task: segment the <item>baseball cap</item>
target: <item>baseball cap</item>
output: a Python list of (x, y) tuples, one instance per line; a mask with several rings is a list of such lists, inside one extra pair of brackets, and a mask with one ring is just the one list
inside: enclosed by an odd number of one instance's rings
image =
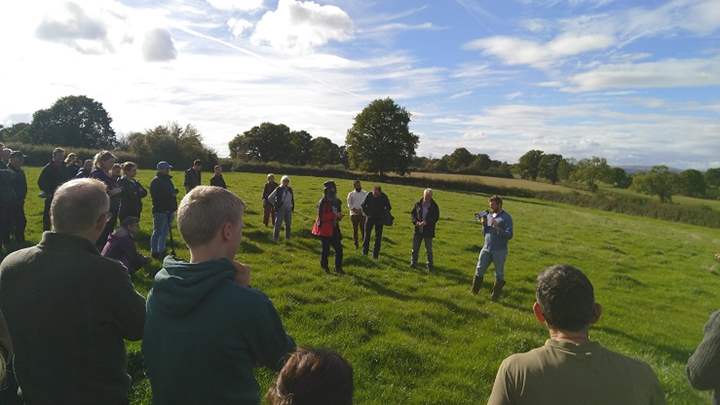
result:
[(166, 161), (159, 161), (156, 166), (157, 170), (172, 169), (173, 167), (171, 164)]
[(337, 189), (335, 182), (331, 180), (324, 182), (323, 185), (325, 190), (332, 189)]

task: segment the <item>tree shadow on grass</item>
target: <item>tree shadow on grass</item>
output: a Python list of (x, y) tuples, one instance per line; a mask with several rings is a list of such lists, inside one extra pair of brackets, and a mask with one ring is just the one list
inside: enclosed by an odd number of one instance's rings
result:
[(594, 326), (593, 330), (601, 331), (614, 336), (623, 338), (653, 349), (658, 352), (664, 353), (674, 361), (683, 364), (685, 364), (692, 353), (693, 349), (688, 349), (678, 348), (663, 344), (658, 343), (654, 343), (632, 335), (624, 331), (615, 328), (602, 326)]

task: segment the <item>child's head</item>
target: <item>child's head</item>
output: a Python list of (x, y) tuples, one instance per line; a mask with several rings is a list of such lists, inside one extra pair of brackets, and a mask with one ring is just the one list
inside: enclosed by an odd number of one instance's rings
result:
[(183, 238), (192, 252), (194, 248), (199, 248), (209, 245), (223, 248), (226, 257), (232, 258), (237, 250), (242, 235), (243, 219), (245, 204), (241, 199), (231, 192), (223, 188), (204, 186), (198, 186), (186, 195), (180, 203), (177, 213), (178, 227)]
[(122, 166), (118, 163), (114, 163), (111, 169), (111, 176), (115, 177), (119, 177), (121, 176)]
[(122, 169), (123, 175), (127, 177), (134, 178), (137, 172), (137, 165), (133, 162), (127, 161), (129, 162), (124, 162), (122, 165)]
[(270, 389), (267, 395), (268, 402), (272, 405), (351, 405), (353, 396), (353, 370), (350, 364), (338, 354), (332, 351), (300, 348), (292, 354), (279, 374), (276, 381)]
[(215, 165), (214, 168), (214, 173), (218, 175), (221, 174), (222, 174), (222, 167), (219, 165)]

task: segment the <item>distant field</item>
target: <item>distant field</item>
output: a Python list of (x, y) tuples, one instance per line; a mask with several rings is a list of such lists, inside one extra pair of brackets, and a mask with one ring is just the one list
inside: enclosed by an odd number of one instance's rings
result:
[[(548, 334), (531, 316), (535, 277), (542, 268), (555, 263), (570, 263), (584, 269), (594, 284), (598, 301), (604, 305), (604, 316), (591, 335), (603, 345), (648, 362), (660, 378), (670, 404), (708, 404), (709, 396), (690, 389), (684, 373), (685, 362), (702, 336), (702, 328), (709, 314), (717, 308), (720, 296), (720, 264), (713, 261), (712, 253), (720, 252), (720, 231), (713, 229), (580, 208), (530, 199), (507, 198), (505, 205), (514, 218), (517, 233), (509, 248), (507, 295), (498, 303), (489, 301), (489, 286), (478, 297), (468, 293), (476, 259), (482, 244), (481, 229), (473, 221), (473, 213), (485, 207), (486, 197), (471, 193), (437, 191), (435, 197), (442, 211), (435, 244), (437, 275), (408, 268), (412, 228), (407, 214), (422, 189), (407, 186), (383, 185), (393, 203), (396, 225), (386, 229), (381, 259), (377, 262), (357, 254), (352, 245), (349, 223), (343, 225), (347, 277), (323, 275), (319, 267), (320, 242), (308, 234), (325, 178), (292, 177), (297, 204), (292, 241), (275, 246), (261, 220), (260, 196), (265, 177), (260, 174), (233, 173), (225, 175), (229, 185), (248, 205), (244, 238), (238, 258), (252, 267), (253, 286), (266, 292), (276, 304), (287, 330), (299, 344), (335, 348), (351, 361), (356, 372), (356, 404), (482, 404), (487, 400), (498, 365), (509, 354), (542, 345)], [(133, 379), (132, 404), (150, 404), (151, 394), (142, 370), (139, 343), (128, 343)], [(36, 187), (37, 169), (29, 169), (29, 240), (40, 238), (41, 206)], [(146, 201), (139, 244), (146, 253), (151, 226), (150, 203)], [(145, 294), (152, 284), (146, 275), (135, 275), (134, 284)], [(264, 370), (257, 372), (264, 392), (273, 376)], [(518, 180), (491, 179), (538, 187), (559, 187)], [(352, 188), (349, 179), (338, 181), (341, 196)], [(154, 173), (144, 170), (139, 178), (146, 186)], [(182, 172), (173, 179), (181, 187)], [(181, 257), (189, 257), (186, 249), (178, 249)]]

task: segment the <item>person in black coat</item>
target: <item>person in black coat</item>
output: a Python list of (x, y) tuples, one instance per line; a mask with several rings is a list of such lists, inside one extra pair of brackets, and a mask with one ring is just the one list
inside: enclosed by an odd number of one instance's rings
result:
[(135, 179), (137, 172), (137, 165), (133, 162), (125, 162), (122, 166), (123, 175), (117, 183), (122, 190), (119, 214), (119, 219), (121, 222), (128, 217), (134, 217), (140, 220), (143, 206), (142, 199), (146, 197), (148, 193), (146, 189)]
[(201, 185), (201, 178), (202, 162), (199, 160), (194, 160), (192, 167), (185, 171), (184, 188), (185, 186), (186, 193), (188, 193), (195, 187)]
[(117, 223), (121, 200), (121, 196), (122, 190), (119, 186), (116, 179), (111, 173), (112, 169), (116, 163), (117, 157), (109, 151), (101, 151), (96, 154), (93, 161), (94, 169), (90, 177), (99, 180), (105, 184), (110, 201), (110, 207), (109, 211), (110, 215), (109, 220), (107, 221), (105, 229), (96, 243), (98, 250), (102, 250), (109, 236), (113, 231)]
[(433, 255), (432, 242), (435, 235), (436, 224), (439, 219), (439, 208), (432, 197), (433, 193), (429, 188), (423, 191), (423, 198), (415, 204), (411, 214), (414, 227), (414, 231), (413, 246), (411, 256), (411, 267), (416, 267), (418, 259), (421, 241), (424, 241), (427, 257), (427, 267), (429, 271), (433, 271)]
[(363, 243), (363, 255), (367, 255), (369, 250), (369, 245), (373, 227), (375, 230), (375, 240), (373, 252), (373, 258), (378, 259), (381, 247), (383, 228), (392, 208), (388, 196), (382, 191), (380, 186), (375, 186), (372, 193), (369, 193), (362, 205), (363, 212), (366, 217), (365, 228), (365, 235)]
[(14, 151), (11, 155), (9, 168), (14, 174), (13, 183), (14, 195), (14, 200), (9, 207), (9, 223), (10, 233), (15, 239), (16, 243), (21, 244), (25, 242), (25, 238), (26, 218), (24, 208), (24, 204), (27, 193), (27, 182), (25, 172), (21, 169), (26, 157), (21, 151)]
[(212, 178), (210, 180), (210, 185), (227, 189), (227, 186), (223, 177), (222, 172), (222, 168), (219, 164), (214, 167), (214, 174)]
[(38, 186), (41, 191), (41, 195), (45, 200), (43, 215), (43, 230), (47, 231), (51, 229), (50, 214), (50, 208), (55, 190), (69, 179), (67, 176), (67, 172), (64, 164), (65, 152), (62, 148), (54, 148), (52, 155), (52, 160), (42, 168), (38, 181)]

